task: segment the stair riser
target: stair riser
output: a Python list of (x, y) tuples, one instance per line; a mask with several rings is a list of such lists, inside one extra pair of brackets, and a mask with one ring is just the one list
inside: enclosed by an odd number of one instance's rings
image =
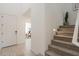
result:
[(74, 28), (59, 28), (58, 31), (70, 31), (74, 32)]
[(52, 41), (52, 44), (58, 46), (71, 50), (75, 50), (75, 51), (79, 52), (79, 47), (72, 45), (65, 44), (58, 42)]
[(73, 34), (71, 33), (55, 33), (58, 35), (62, 35), (73, 36)]
[[(69, 33), (70, 34), (66, 33), (56, 33), (56, 35), (64, 35), (69, 36), (73, 36), (73, 34)], [(79, 34), (78, 35), (79, 37)]]
[(59, 40), (68, 42), (72, 42), (72, 38), (68, 38), (60, 37), (54, 36), (55, 41), (56, 40)]
[(74, 28), (76, 26), (71, 25), (73, 26), (59, 26), (59, 28)]
[(73, 56), (73, 55), (68, 53), (64, 51), (62, 51), (53, 47), (49, 46), (49, 51), (51, 48), (51, 50), (60, 55), (65, 56)]

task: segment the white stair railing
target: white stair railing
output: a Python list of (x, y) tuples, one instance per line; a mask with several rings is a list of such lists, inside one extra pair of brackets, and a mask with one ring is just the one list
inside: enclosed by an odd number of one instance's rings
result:
[(79, 47), (78, 37), (78, 33), (79, 25), (79, 8), (77, 11), (77, 15), (75, 27), (73, 36), (72, 43), (77, 46)]

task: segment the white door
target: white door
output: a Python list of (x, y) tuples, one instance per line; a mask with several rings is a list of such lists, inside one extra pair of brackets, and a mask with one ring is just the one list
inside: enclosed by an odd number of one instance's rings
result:
[(6, 15), (2, 17), (2, 22), (1, 26), (2, 30), (2, 38), (1, 36), (2, 40), (1, 43), (2, 41), (2, 47), (5, 47), (16, 44), (16, 31), (15, 33), (16, 29), (16, 17), (12, 16), (8, 16)]

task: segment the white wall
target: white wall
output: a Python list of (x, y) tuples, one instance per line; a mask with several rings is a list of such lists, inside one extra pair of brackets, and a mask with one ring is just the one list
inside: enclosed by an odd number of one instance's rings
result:
[(43, 4), (33, 4), (32, 9), (32, 45), (31, 43), (32, 47), (32, 51), (36, 54), (38, 55), (39, 54), (44, 54), (45, 46), (45, 5)]
[(8, 15), (6, 14), (15, 15), (21, 15), (27, 11), (31, 4), (29, 3), (0, 3), (0, 14), (4, 14)]
[(63, 13), (63, 17), (66, 11), (70, 12), (69, 13), (69, 16), (68, 20), (70, 25), (74, 25), (75, 24), (77, 12), (72, 10), (74, 10), (74, 4), (72, 3), (65, 3), (63, 4), (62, 5)]
[(54, 34), (53, 29), (57, 29), (59, 26), (63, 24), (63, 15), (62, 8), (62, 4), (46, 4), (46, 6), (45, 10), (46, 8), (45, 13), (46, 17), (45, 15), (46, 22), (45, 20), (46, 24), (46, 46), (47, 48), (50, 43), (51, 45), (51, 41), (53, 38)]

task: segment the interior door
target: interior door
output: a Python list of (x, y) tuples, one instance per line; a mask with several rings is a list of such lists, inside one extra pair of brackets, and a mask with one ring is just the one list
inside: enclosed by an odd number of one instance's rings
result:
[(5, 15), (4, 17), (3, 15), (2, 22), (2, 46), (5, 47), (16, 44), (16, 17), (15, 16), (11, 16)]

